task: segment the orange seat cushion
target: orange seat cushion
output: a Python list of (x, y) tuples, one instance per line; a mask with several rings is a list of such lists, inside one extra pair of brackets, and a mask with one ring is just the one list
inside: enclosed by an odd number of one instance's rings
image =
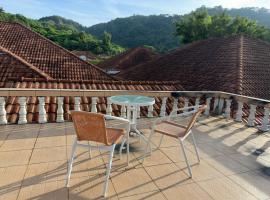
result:
[(113, 144), (117, 144), (121, 139), (124, 134), (124, 129), (110, 128), (106, 128), (108, 141), (109, 145)]
[(176, 138), (183, 137), (185, 136), (186, 132), (186, 127), (182, 125), (173, 122), (167, 121), (162, 121), (162, 122), (156, 125), (154, 130), (159, 133), (172, 137)]

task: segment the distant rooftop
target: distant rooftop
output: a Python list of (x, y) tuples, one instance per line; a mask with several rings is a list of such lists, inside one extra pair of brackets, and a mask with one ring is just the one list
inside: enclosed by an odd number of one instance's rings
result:
[(270, 44), (266, 42), (248, 37), (242, 36), (233, 36), (229, 37), (209, 39), (195, 42), (168, 54), (157, 57), (150, 61), (120, 72), (119, 77), (128, 80), (157, 80), (161, 81), (176, 80), (181, 81), (181, 83), (186, 90), (214, 90), (223, 91), (246, 95), (261, 98), (270, 99)]

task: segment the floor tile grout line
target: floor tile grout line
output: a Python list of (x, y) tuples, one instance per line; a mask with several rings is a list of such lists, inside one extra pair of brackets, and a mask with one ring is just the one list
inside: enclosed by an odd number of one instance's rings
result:
[(24, 180), (27, 173), (27, 171), (29, 167), (31, 158), (32, 158), (33, 152), (35, 148), (36, 143), (40, 132), (41, 125), (40, 125), (38, 130), (38, 134), (37, 134), (35, 142), (30, 155), (29, 158), (25, 172), (23, 176), (19, 191), (17, 195), (16, 200), (18, 200), (19, 196), (20, 195)]

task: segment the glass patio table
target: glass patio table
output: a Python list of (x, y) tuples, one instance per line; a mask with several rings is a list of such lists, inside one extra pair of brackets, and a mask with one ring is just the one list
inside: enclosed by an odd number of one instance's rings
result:
[[(142, 106), (150, 106), (154, 105), (155, 101), (155, 99), (151, 97), (144, 96), (130, 95), (118, 95), (120, 96), (115, 96), (109, 97), (109, 100), (114, 104), (127, 107), (127, 118), (130, 122), (130, 133), (135, 133), (147, 143), (147, 140), (145, 136), (138, 130), (136, 126), (137, 124), (137, 117), (138, 109)], [(129, 158), (129, 132), (126, 137), (127, 143), (127, 154)], [(122, 145), (124, 144), (123, 142)]]

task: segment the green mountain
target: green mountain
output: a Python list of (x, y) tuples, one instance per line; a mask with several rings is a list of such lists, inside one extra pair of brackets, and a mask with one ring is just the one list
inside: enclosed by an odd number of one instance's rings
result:
[(58, 16), (54, 16), (42, 18), (39, 20), (35, 20), (27, 18), (22, 15), (18, 14), (13, 14), (7, 13), (0, 9), (0, 21), (18, 22), (24, 25), (37, 32), (58, 44), (63, 47), (70, 50), (75, 50), (90, 51), (96, 54), (101, 54), (112, 55), (117, 54), (125, 50), (124, 48), (111, 42), (111, 37), (109, 33), (104, 33), (102, 38), (98, 39), (94, 36), (86, 32), (84, 27), (78, 23)]
[(181, 17), (176, 15), (172, 16), (166, 15), (153, 15), (147, 16), (135, 15), (130, 17), (124, 18), (118, 18), (107, 23), (98, 24), (88, 28), (88, 32), (100, 38), (105, 30), (106, 31), (112, 34), (112, 40), (116, 43), (124, 46), (130, 48), (139, 46), (144, 45), (152, 46), (159, 51), (166, 51), (179, 46), (178, 38), (174, 37), (175, 27), (174, 22), (178, 21)]
[[(164, 51), (175, 48), (179, 46), (179, 40), (174, 35), (175, 31), (175, 27), (174, 22), (178, 20), (183, 16), (179, 15), (158, 15), (144, 16), (136, 15), (131, 17), (123, 18), (118, 18), (107, 23), (102, 23), (89, 27), (86, 31), (92, 34), (99, 38), (102, 37), (103, 32), (106, 31), (112, 34), (112, 41), (122, 46), (129, 48), (138, 46), (143, 45), (147, 45), (155, 47), (159, 51)], [(207, 8), (210, 15), (218, 14), (223, 12), (227, 12), (230, 16), (239, 16), (246, 17), (252, 20), (258, 21), (260, 24), (270, 28), (270, 10), (263, 8), (251, 8), (229, 9), (225, 9), (220, 6), (212, 8)]]

